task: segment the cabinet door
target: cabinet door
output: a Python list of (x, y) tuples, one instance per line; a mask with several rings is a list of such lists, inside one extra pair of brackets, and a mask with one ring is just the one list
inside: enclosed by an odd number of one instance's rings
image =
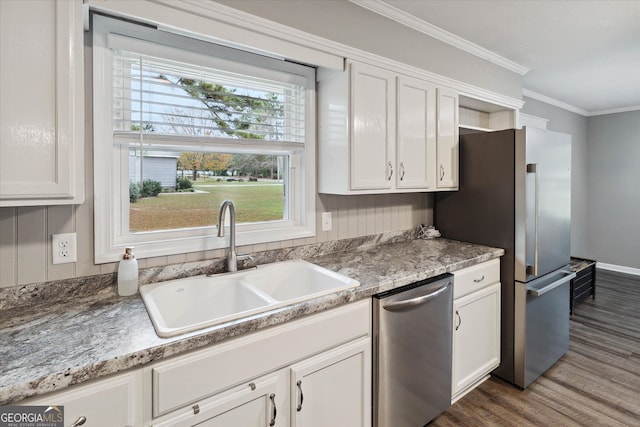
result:
[(82, 0), (36, 0), (32, 1), (4, 0), (0, 2), (0, 76), (0, 164), (0, 206), (14, 206), (82, 203), (84, 198), (83, 148), (84, 126)]
[(371, 426), (371, 343), (369, 337), (328, 351), (291, 367), (291, 427), (312, 427), (341, 426), (360, 427)]
[(137, 371), (132, 373), (123, 374), (86, 385), (72, 387), (68, 390), (50, 394), (33, 400), (22, 402), (23, 405), (53, 405), (64, 406), (64, 415), (65, 425), (72, 425), (82, 417), (86, 417), (86, 422), (81, 425), (88, 427), (135, 427), (143, 424), (143, 410), (142, 371)]
[(397, 167), (396, 182), (396, 188), (433, 189), (435, 179), (436, 151), (436, 91), (435, 86), (426, 82), (405, 77), (398, 77), (397, 110), (397, 142), (396, 163)]
[(456, 91), (448, 89), (438, 88), (437, 95), (437, 189), (458, 189), (458, 139), (459, 135), (458, 124), (458, 95)]
[(496, 283), (464, 297), (454, 300), (453, 373), (452, 393), (454, 397), (481, 379), (499, 365), (500, 359), (500, 284)]
[(244, 384), (201, 401), (197, 402), (163, 417), (151, 424), (155, 427), (236, 427), (288, 426), (287, 406), (287, 379), (286, 371), (266, 376)]
[(393, 176), (396, 172), (394, 168), (395, 124), (395, 76), (391, 73), (378, 68), (358, 63), (350, 63), (350, 102), (351, 110), (350, 133), (350, 184), (351, 190), (391, 189)]

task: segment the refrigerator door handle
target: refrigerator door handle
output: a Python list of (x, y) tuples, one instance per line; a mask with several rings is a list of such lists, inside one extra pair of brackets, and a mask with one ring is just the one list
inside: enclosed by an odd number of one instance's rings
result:
[(527, 294), (534, 296), (540, 296), (546, 293), (551, 291), (556, 288), (573, 279), (576, 277), (576, 273), (573, 273), (569, 271), (562, 271), (566, 274), (562, 278), (555, 281), (539, 289), (527, 289)]
[(534, 219), (535, 223), (535, 235), (534, 264), (533, 266), (528, 265), (526, 269), (527, 274), (531, 274), (538, 277), (539, 271), (539, 190), (538, 171), (539, 165), (536, 163), (532, 163), (526, 165), (527, 173), (533, 173), (535, 176), (535, 215)]

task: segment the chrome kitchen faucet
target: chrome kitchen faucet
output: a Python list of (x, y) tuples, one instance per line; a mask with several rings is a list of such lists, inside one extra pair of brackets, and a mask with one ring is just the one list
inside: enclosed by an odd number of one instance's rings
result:
[(224, 200), (220, 206), (218, 217), (218, 230), (217, 237), (224, 237), (224, 220), (227, 209), (229, 210), (230, 222), (230, 237), (229, 252), (227, 258), (227, 269), (229, 272), (233, 272), (237, 271), (237, 255), (235, 241), (235, 237), (236, 233), (235, 228), (235, 208), (233, 202), (230, 200)]

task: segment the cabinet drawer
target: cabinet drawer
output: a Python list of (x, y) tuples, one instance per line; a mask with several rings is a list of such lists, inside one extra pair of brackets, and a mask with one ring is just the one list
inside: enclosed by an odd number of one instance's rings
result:
[(500, 259), (498, 258), (477, 265), (453, 272), (454, 276), (454, 294), (453, 298), (456, 299), (492, 284), (500, 281)]
[(165, 362), (160, 362), (151, 368), (153, 405), (153, 416), (155, 417), (238, 384), (325, 350), (370, 334), (370, 300), (355, 303), (242, 337)]
[(143, 393), (142, 388), (142, 369), (128, 373), (115, 375), (104, 379), (100, 379), (81, 385), (73, 386), (66, 390), (49, 394), (33, 399), (22, 401), (19, 405), (57, 405), (64, 406), (65, 425), (70, 425), (82, 417), (86, 418), (85, 427), (141, 426), (142, 422)]
[[(286, 380), (283, 387), (279, 387), (282, 375), (275, 373), (255, 380), (250, 383), (245, 383), (175, 411), (153, 422), (152, 427), (166, 427), (215, 426), (240, 426), (244, 427), (259, 426), (266, 426), (273, 417), (274, 411), (279, 420), (283, 418), (284, 414), (278, 414), (278, 409), (284, 408), (283, 393), (286, 389)], [(274, 395), (271, 401), (270, 395)]]

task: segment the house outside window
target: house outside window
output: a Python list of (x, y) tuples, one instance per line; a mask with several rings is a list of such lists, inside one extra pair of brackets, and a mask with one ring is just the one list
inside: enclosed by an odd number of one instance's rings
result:
[(315, 233), (315, 70), (309, 67), (255, 54), (94, 14), (93, 19), (95, 231), (96, 263), (115, 261), (128, 245), (135, 245), (138, 258), (207, 250), (226, 247), (225, 239), (214, 237), (219, 204), (226, 199), (232, 199), (236, 207), (237, 243), (242, 245), (309, 237)]

